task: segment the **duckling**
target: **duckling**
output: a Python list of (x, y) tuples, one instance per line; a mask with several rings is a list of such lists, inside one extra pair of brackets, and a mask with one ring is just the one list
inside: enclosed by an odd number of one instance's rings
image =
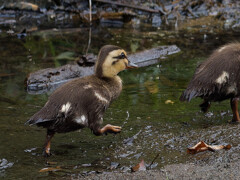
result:
[(207, 112), (210, 107), (211, 102), (222, 101), (230, 98), (230, 103), (233, 114), (232, 122), (240, 122), (238, 110), (238, 102), (240, 94), (240, 43), (230, 43), (215, 50), (209, 58), (198, 66), (192, 79), (188, 85), (187, 89), (183, 92), (180, 98), (181, 101), (189, 101), (195, 97), (199, 97), (203, 99), (203, 103), (199, 105), (203, 112)]
[(127, 68), (133, 68), (138, 66), (128, 60), (126, 52), (120, 47), (112, 45), (105, 45), (100, 50), (95, 66), (95, 74), (93, 75), (73, 80), (59, 87), (50, 97), (42, 109), (35, 114), (26, 122), (30, 125), (36, 125), (47, 129), (47, 134), (43, 152), (43, 156), (50, 156), (50, 143), (55, 133), (64, 133), (77, 130), (86, 127), (90, 128), (93, 133), (98, 136), (103, 134), (112, 133), (118, 133), (121, 131), (121, 127), (108, 124), (101, 129), (101, 125), (103, 122), (103, 114), (112, 102), (120, 95), (122, 88), (122, 80), (117, 74)]

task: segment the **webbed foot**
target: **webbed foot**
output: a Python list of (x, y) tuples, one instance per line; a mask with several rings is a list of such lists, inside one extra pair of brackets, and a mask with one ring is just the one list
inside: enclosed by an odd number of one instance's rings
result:
[(45, 157), (49, 157), (53, 154), (49, 151), (51, 150), (48, 150), (44, 149), (42, 155)]

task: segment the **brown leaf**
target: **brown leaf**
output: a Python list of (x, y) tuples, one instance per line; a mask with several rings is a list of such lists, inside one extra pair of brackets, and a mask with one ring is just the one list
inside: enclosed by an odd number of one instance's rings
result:
[(231, 149), (231, 145), (229, 144), (227, 145), (216, 145), (210, 146), (209, 144), (209, 147), (215, 150), (226, 149), (227, 150)]
[(132, 172), (141, 171), (146, 171), (146, 167), (143, 159), (140, 163), (135, 166), (131, 168)]
[(58, 167), (49, 167), (41, 169), (39, 172), (49, 172), (62, 170), (60, 166), (56, 166)]
[(173, 104), (175, 103), (171, 100), (167, 100), (166, 99), (165, 104)]
[(192, 154), (197, 154), (195, 153), (202, 152), (208, 150), (213, 152), (217, 150), (224, 149), (230, 149), (231, 147), (231, 145), (215, 145), (211, 146), (206, 144), (205, 142), (201, 141), (194, 146), (187, 149), (187, 153)]
[(146, 81), (144, 84), (147, 89), (151, 94), (155, 94), (158, 93), (159, 89), (157, 83), (152, 81)]

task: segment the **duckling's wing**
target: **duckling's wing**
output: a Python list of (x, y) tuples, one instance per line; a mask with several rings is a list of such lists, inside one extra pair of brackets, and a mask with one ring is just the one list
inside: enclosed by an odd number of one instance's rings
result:
[(90, 116), (89, 123), (99, 123), (105, 111), (111, 102), (111, 94), (102, 84), (98, 82), (96, 78), (92, 76), (85, 78), (74, 80), (64, 85), (58, 89), (50, 96), (48, 101), (42, 109), (31, 117), (26, 123), (33, 125), (35, 124), (39, 126), (47, 127), (52, 124), (60, 124), (64, 121), (68, 119), (73, 121), (77, 118), (81, 117), (82, 115), (86, 118)]

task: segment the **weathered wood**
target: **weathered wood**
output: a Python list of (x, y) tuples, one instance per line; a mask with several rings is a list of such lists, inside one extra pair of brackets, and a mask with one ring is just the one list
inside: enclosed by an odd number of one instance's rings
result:
[(3, 7), (6, 9), (14, 9), (21, 10), (34, 11), (38, 11), (40, 10), (38, 5), (36, 4), (25, 2), (15, 2), (13, 3), (5, 3), (7, 4)]
[[(49, 91), (53, 90), (60, 85), (70, 80), (78, 77), (82, 77), (90, 75), (94, 73), (94, 66), (93, 62), (96, 61), (96, 57), (91, 56), (91, 62), (86, 64), (89, 66), (81, 66), (85, 64), (78, 63), (80, 62), (75, 62), (75, 64), (69, 64), (56, 68), (49, 68), (40, 70), (36, 72), (30, 73), (25, 82), (27, 87), (28, 92), (32, 94), (40, 94)], [(129, 60), (141, 67), (152, 65), (158, 63), (161, 59), (166, 57), (166, 56), (180, 52), (180, 49), (175, 45), (170, 46), (161, 46), (140, 52), (133, 54), (128, 56)]]
[(129, 55), (129, 60), (135, 63), (140, 67), (148, 66), (154, 64), (158, 63), (159, 61), (159, 59), (164, 58), (168, 55), (174, 54), (180, 52), (180, 49), (175, 45), (171, 45), (173, 46), (161, 46), (147, 50), (133, 54)]

